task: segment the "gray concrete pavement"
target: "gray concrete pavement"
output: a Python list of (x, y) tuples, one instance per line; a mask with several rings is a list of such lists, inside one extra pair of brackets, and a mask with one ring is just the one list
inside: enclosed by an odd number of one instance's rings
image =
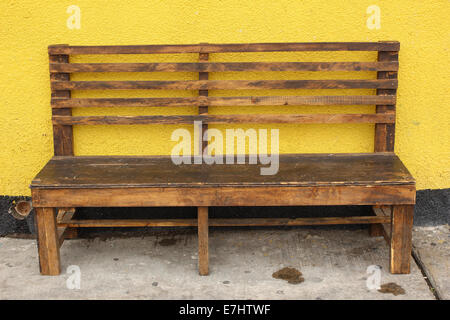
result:
[(440, 299), (450, 300), (450, 230), (449, 225), (440, 225), (442, 226), (428, 227), (415, 227), (413, 230), (413, 249), (415, 253), (420, 260), (421, 265), (429, 279), (435, 289), (437, 294)]
[[(342, 229), (330, 227), (326, 228), (300, 228), (287, 230), (273, 229), (210, 229), (210, 276), (202, 277), (197, 274), (197, 239), (195, 230), (159, 231), (151, 235), (139, 238), (83, 239), (66, 241), (61, 249), (62, 273), (59, 277), (39, 276), (37, 252), (35, 240), (0, 238), (0, 299), (435, 299), (414, 261), (410, 275), (391, 275), (388, 271), (388, 247), (383, 238), (369, 238), (366, 229)], [(381, 284), (394, 283), (405, 289), (405, 294), (397, 295), (370, 290), (366, 287), (367, 269), (370, 265), (381, 265)], [(284, 267), (294, 267), (303, 273), (304, 282), (289, 285), (286, 281), (272, 278), (272, 274)], [(65, 272), (70, 265), (79, 266), (81, 273), (81, 289), (67, 289), (66, 281), (71, 276)]]

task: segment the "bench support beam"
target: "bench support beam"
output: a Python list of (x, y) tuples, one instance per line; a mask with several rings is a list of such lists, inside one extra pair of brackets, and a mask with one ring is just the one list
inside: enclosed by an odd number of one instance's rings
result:
[(145, 188), (124, 187), (120, 188), (74, 188), (58, 189), (54, 188), (46, 189), (32, 188), (33, 207), (111, 207), (174, 206), (178, 207), (183, 206), (207, 207), (212, 206), (296, 206), (333, 205), (393, 205), (414, 204), (416, 191), (414, 185), (407, 184), (402, 185), (350, 186), (271, 186), (263, 187), (241, 186), (233, 186), (190, 188), (188, 194), (185, 187)]
[[(390, 241), (390, 228), (391, 206), (382, 206), (376, 205), (378, 206), (372, 206), (374, 216), (383, 217), (389, 218), (389, 223), (387, 224), (370, 224), (369, 227), (369, 236), (374, 237), (376, 237), (383, 236), (388, 243), (389, 245)], [(389, 232), (386, 231), (389, 230)]]
[(380, 224), (370, 224), (369, 227), (369, 236), (374, 237), (378, 237), (383, 236), (383, 226)]
[(35, 216), (38, 235), (37, 241), (38, 247), (40, 270), (42, 275), (60, 275), (60, 255), (59, 251), (60, 243), (58, 235), (56, 218), (55, 209), (51, 207), (44, 207), (42, 208), (36, 208), (36, 216)]
[[(317, 225), (332, 225), (355, 224), (390, 224), (390, 215), (388, 216), (367, 216), (345, 217), (330, 217), (308, 218), (242, 218), (208, 219), (208, 226), (215, 227), (228, 227), (265, 226), (294, 226)], [(197, 227), (198, 223), (197, 219), (106, 219), (98, 220), (94, 219), (80, 220), (73, 220), (73, 219), (57, 223), (59, 227), (73, 227), (78, 228), (101, 227)]]
[(57, 217), (57, 221), (59, 240), (60, 245), (61, 247), (65, 239), (74, 239), (78, 237), (78, 231), (77, 227), (73, 227), (63, 226), (59, 223), (70, 221), (73, 217), (75, 213), (76, 208), (59, 208), (58, 211)]
[(198, 207), (198, 253), (199, 275), (209, 275), (209, 265), (208, 242), (208, 207)]

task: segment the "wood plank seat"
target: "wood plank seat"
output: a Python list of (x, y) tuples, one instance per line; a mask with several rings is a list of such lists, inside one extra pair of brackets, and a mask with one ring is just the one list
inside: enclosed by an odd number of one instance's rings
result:
[[(394, 151), (395, 115), (399, 42), (214, 44), (127, 46), (79, 46), (57, 45), (49, 46), (51, 101), (54, 144), (54, 156), (31, 182), (33, 205), (36, 209), (41, 274), (56, 275), (60, 272), (59, 249), (67, 235), (75, 236), (79, 227), (158, 226), (197, 226), (199, 239), (199, 274), (208, 275), (208, 226), (272, 226), (277, 225), (370, 224), (370, 235), (384, 235), (391, 245), (390, 267), (392, 273), (409, 273), (412, 219), (415, 200), (415, 181)], [(302, 124), (359, 123), (375, 125), (374, 153), (308, 154), (279, 154), (278, 172), (274, 175), (260, 175), (263, 164), (187, 164), (175, 165), (169, 156), (73, 156), (73, 125), (106, 125), (191, 124), (201, 120), (205, 131), (210, 124)], [(371, 205), (375, 214), (363, 217), (231, 219), (208, 219), (208, 206), (300, 206), (304, 205)], [(94, 220), (73, 220), (75, 207), (102, 207), (198, 206), (198, 219)], [(313, 62), (287, 61), (215, 62), (213, 54), (244, 53), (317, 51), (377, 51), (377, 61), (335, 61)], [(125, 54), (196, 54), (198, 62), (138, 62), (70, 63), (69, 55), (120, 55)], [(115, 107), (169, 108), (194, 107), (198, 109), (198, 115), (72, 115), (72, 108), (111, 108)], [(199, 79), (165, 80), (70, 80), (73, 73), (118, 73), (196, 73)], [(304, 79), (304, 75), (296, 79), (254, 79), (255, 74), (294, 72), (361, 72), (376, 72), (376, 79)], [(191, 97), (116, 97), (72, 97), (72, 91), (100, 91), (137, 90), (155, 91), (185, 90), (199, 95)], [(375, 106), (374, 112), (364, 113), (257, 113), (257, 106), (273, 106), (277, 111), (296, 106), (345, 106), (349, 105)], [(226, 107), (255, 106), (254, 114), (211, 114), (209, 107)], [(254, 80), (219, 80), (210, 78), (210, 73), (252, 73)], [(318, 93), (311, 95), (290, 95), (268, 94), (274, 90), (300, 90)], [(329, 94), (330, 90), (373, 90), (373, 94)], [(239, 90), (243, 95), (221, 95), (216, 92)], [(208, 143), (201, 141), (201, 152), (208, 149)], [(254, 94), (257, 89), (263, 94)]]
[(169, 156), (95, 156), (55, 157), (51, 159), (31, 183), (31, 188), (125, 188), (152, 187), (165, 188), (188, 187), (253, 186), (281, 186), (285, 185), (294, 186), (371, 186), (414, 185), (414, 180), (400, 160), (394, 153), (368, 153), (366, 154), (280, 154), (279, 159), (279, 169), (276, 175), (260, 175), (260, 167), (268, 166), (259, 163), (254, 165), (247, 164), (184, 164), (176, 165)]

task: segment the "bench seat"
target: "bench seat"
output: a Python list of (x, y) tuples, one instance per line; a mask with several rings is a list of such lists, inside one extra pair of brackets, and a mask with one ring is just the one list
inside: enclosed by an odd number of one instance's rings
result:
[(106, 206), (114, 207), (135, 206), (274, 206), (317, 205), (382, 205), (413, 204), (415, 200), (415, 181), (398, 157), (392, 153), (372, 153), (364, 154), (281, 154), (279, 160), (279, 172), (275, 175), (260, 175), (261, 164), (239, 164), (189, 164), (175, 165), (169, 156), (115, 156), (53, 157), (32, 182), (31, 186), (35, 207), (75, 207)]
[(53, 157), (31, 183), (31, 188), (91, 188), (184, 187), (260, 186), (371, 186), (394, 185), (414, 185), (415, 181), (401, 161), (394, 153), (369, 153), (367, 154), (281, 154), (279, 158), (279, 172), (275, 175), (260, 175), (260, 168), (269, 166), (258, 163), (254, 165), (244, 164), (235, 164), (211, 165), (205, 164), (193, 165), (187, 164), (175, 165), (169, 156), (97, 156)]

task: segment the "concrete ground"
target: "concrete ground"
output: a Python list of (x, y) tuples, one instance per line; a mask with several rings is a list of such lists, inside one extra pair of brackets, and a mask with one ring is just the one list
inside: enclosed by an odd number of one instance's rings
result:
[(440, 299), (450, 300), (450, 229), (449, 225), (440, 225), (442, 226), (428, 227), (415, 227), (413, 230), (413, 251), (420, 263), (421, 267), (431, 283), (433, 288)]
[[(412, 261), (411, 275), (391, 275), (388, 271), (389, 249), (383, 237), (369, 238), (366, 228), (350, 227), (316, 227), (284, 229), (210, 229), (210, 276), (200, 277), (197, 272), (197, 239), (195, 230), (187, 229), (156, 231), (142, 237), (126, 238), (103, 238), (67, 240), (61, 249), (62, 272), (60, 276), (52, 277), (39, 275), (36, 241), (30, 239), (0, 238), (0, 299), (431, 299), (435, 298), (416, 263)], [(433, 270), (438, 270), (439, 278), (443, 275), (442, 290), (448, 292), (448, 245), (440, 260), (433, 260), (432, 254), (428, 255), (428, 244), (437, 249), (442, 244), (449, 241), (447, 228), (443, 239), (432, 240), (435, 246), (415, 228), (415, 237), (426, 240), (414, 241), (422, 256), (436, 264)], [(396, 295), (367, 289), (366, 281), (371, 275), (366, 272), (370, 265), (381, 265), (381, 284), (394, 283)], [(293, 267), (301, 272), (304, 282), (291, 284), (283, 280), (273, 278), (271, 274), (285, 267)], [(81, 273), (80, 289), (68, 289), (66, 282), (74, 277), (65, 271), (70, 265), (79, 266)]]

